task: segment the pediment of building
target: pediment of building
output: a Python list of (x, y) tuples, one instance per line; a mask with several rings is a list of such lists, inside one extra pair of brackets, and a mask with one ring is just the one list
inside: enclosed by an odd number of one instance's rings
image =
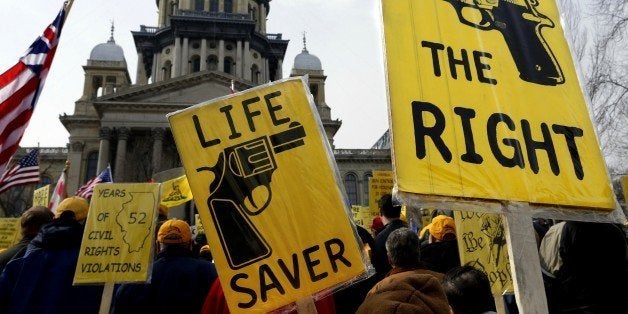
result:
[[(232, 77), (221, 72), (205, 71), (159, 82), (142, 85), (136, 85), (116, 91), (114, 94), (99, 97), (94, 103), (100, 102), (147, 103), (181, 104), (192, 105), (227, 95), (229, 94)], [(238, 91), (252, 87), (246, 83), (235, 81)]]

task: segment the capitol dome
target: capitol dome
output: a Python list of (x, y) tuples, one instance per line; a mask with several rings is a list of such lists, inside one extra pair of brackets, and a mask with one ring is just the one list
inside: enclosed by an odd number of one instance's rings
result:
[(313, 70), (322, 71), (322, 65), (320, 59), (314, 55), (310, 54), (309, 53), (306, 46), (306, 40), (304, 34), (303, 41), (303, 49), (301, 53), (296, 56), (294, 60), (294, 64), (293, 68), (297, 70)]
[(118, 45), (115, 42), (113, 37), (114, 27), (112, 24), (111, 33), (111, 37), (106, 43), (102, 43), (95, 46), (92, 50), (90, 54), (90, 60), (99, 61), (109, 61), (124, 62), (125, 60), (123, 49)]

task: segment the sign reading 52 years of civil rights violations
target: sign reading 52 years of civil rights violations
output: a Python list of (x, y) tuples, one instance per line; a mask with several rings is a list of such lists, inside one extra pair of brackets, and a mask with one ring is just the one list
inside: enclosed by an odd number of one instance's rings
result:
[(365, 263), (350, 220), (350, 212), (344, 202), (332, 154), (304, 79), (293, 78), (263, 86), (198, 105), (168, 116), (176, 144), (180, 154), (215, 261), (229, 307), (232, 312), (247, 311), (268, 312), (323, 290), (346, 282), (365, 272)]
[(109, 183), (96, 185), (92, 197), (74, 278), (74, 284), (93, 283), (136, 282), (144, 282), (148, 280), (152, 267), (150, 260), (153, 249), (153, 241), (155, 233), (156, 218), (155, 214), (159, 203), (159, 183)]
[(482, 199), (504, 200), (581, 207), (609, 211), (614, 209), (615, 202), (599, 147), (562, 30), (558, 10), (554, 0), (481, 1), (455, 0), (382, 1), (395, 169), (398, 192)]

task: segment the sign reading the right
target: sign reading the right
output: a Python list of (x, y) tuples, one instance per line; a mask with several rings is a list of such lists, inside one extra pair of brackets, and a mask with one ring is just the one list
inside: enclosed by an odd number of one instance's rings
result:
[(615, 204), (604, 163), (560, 23), (559, 13), (554, 0), (524, 0), (510, 1), (488, 0), (400, 0), (396, 1), (382, 1), (394, 155), (398, 190), (402, 192), (482, 199), (490, 199), (584, 207), (610, 211)]

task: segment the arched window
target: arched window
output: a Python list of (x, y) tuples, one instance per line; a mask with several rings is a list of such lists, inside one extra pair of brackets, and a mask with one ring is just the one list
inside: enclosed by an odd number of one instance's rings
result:
[(96, 151), (89, 153), (87, 159), (86, 163), (85, 182), (96, 176), (97, 169), (98, 157), (99, 153)]
[(196, 55), (195, 55), (191, 57), (190, 72), (192, 73), (199, 72), (200, 70), (200, 56)]
[(40, 180), (39, 182), (36, 186), (36, 188), (39, 188), (53, 183), (53, 181), (51, 177), (47, 175), (42, 175), (40, 176)]
[(233, 13), (233, 1), (231, 0), (224, 0), (224, 12), (227, 13)]
[(171, 78), (172, 64), (170, 60), (167, 60), (162, 68), (163, 74), (163, 79), (161, 80), (166, 80)]
[(212, 12), (218, 12), (219, 7), (218, 0), (210, 0), (210, 6), (209, 11)]
[(212, 55), (209, 55), (207, 59), (208, 70), (212, 71), (216, 71), (218, 68), (218, 61), (216, 56)]
[(357, 179), (356, 175), (352, 173), (345, 174), (344, 183), (347, 196), (351, 205), (357, 205), (358, 203), (357, 196), (358, 198), (357, 183)]
[(372, 177), (372, 173), (366, 173), (364, 176), (364, 194), (363, 205), (368, 206), (369, 204), (369, 190), (370, 180)]

